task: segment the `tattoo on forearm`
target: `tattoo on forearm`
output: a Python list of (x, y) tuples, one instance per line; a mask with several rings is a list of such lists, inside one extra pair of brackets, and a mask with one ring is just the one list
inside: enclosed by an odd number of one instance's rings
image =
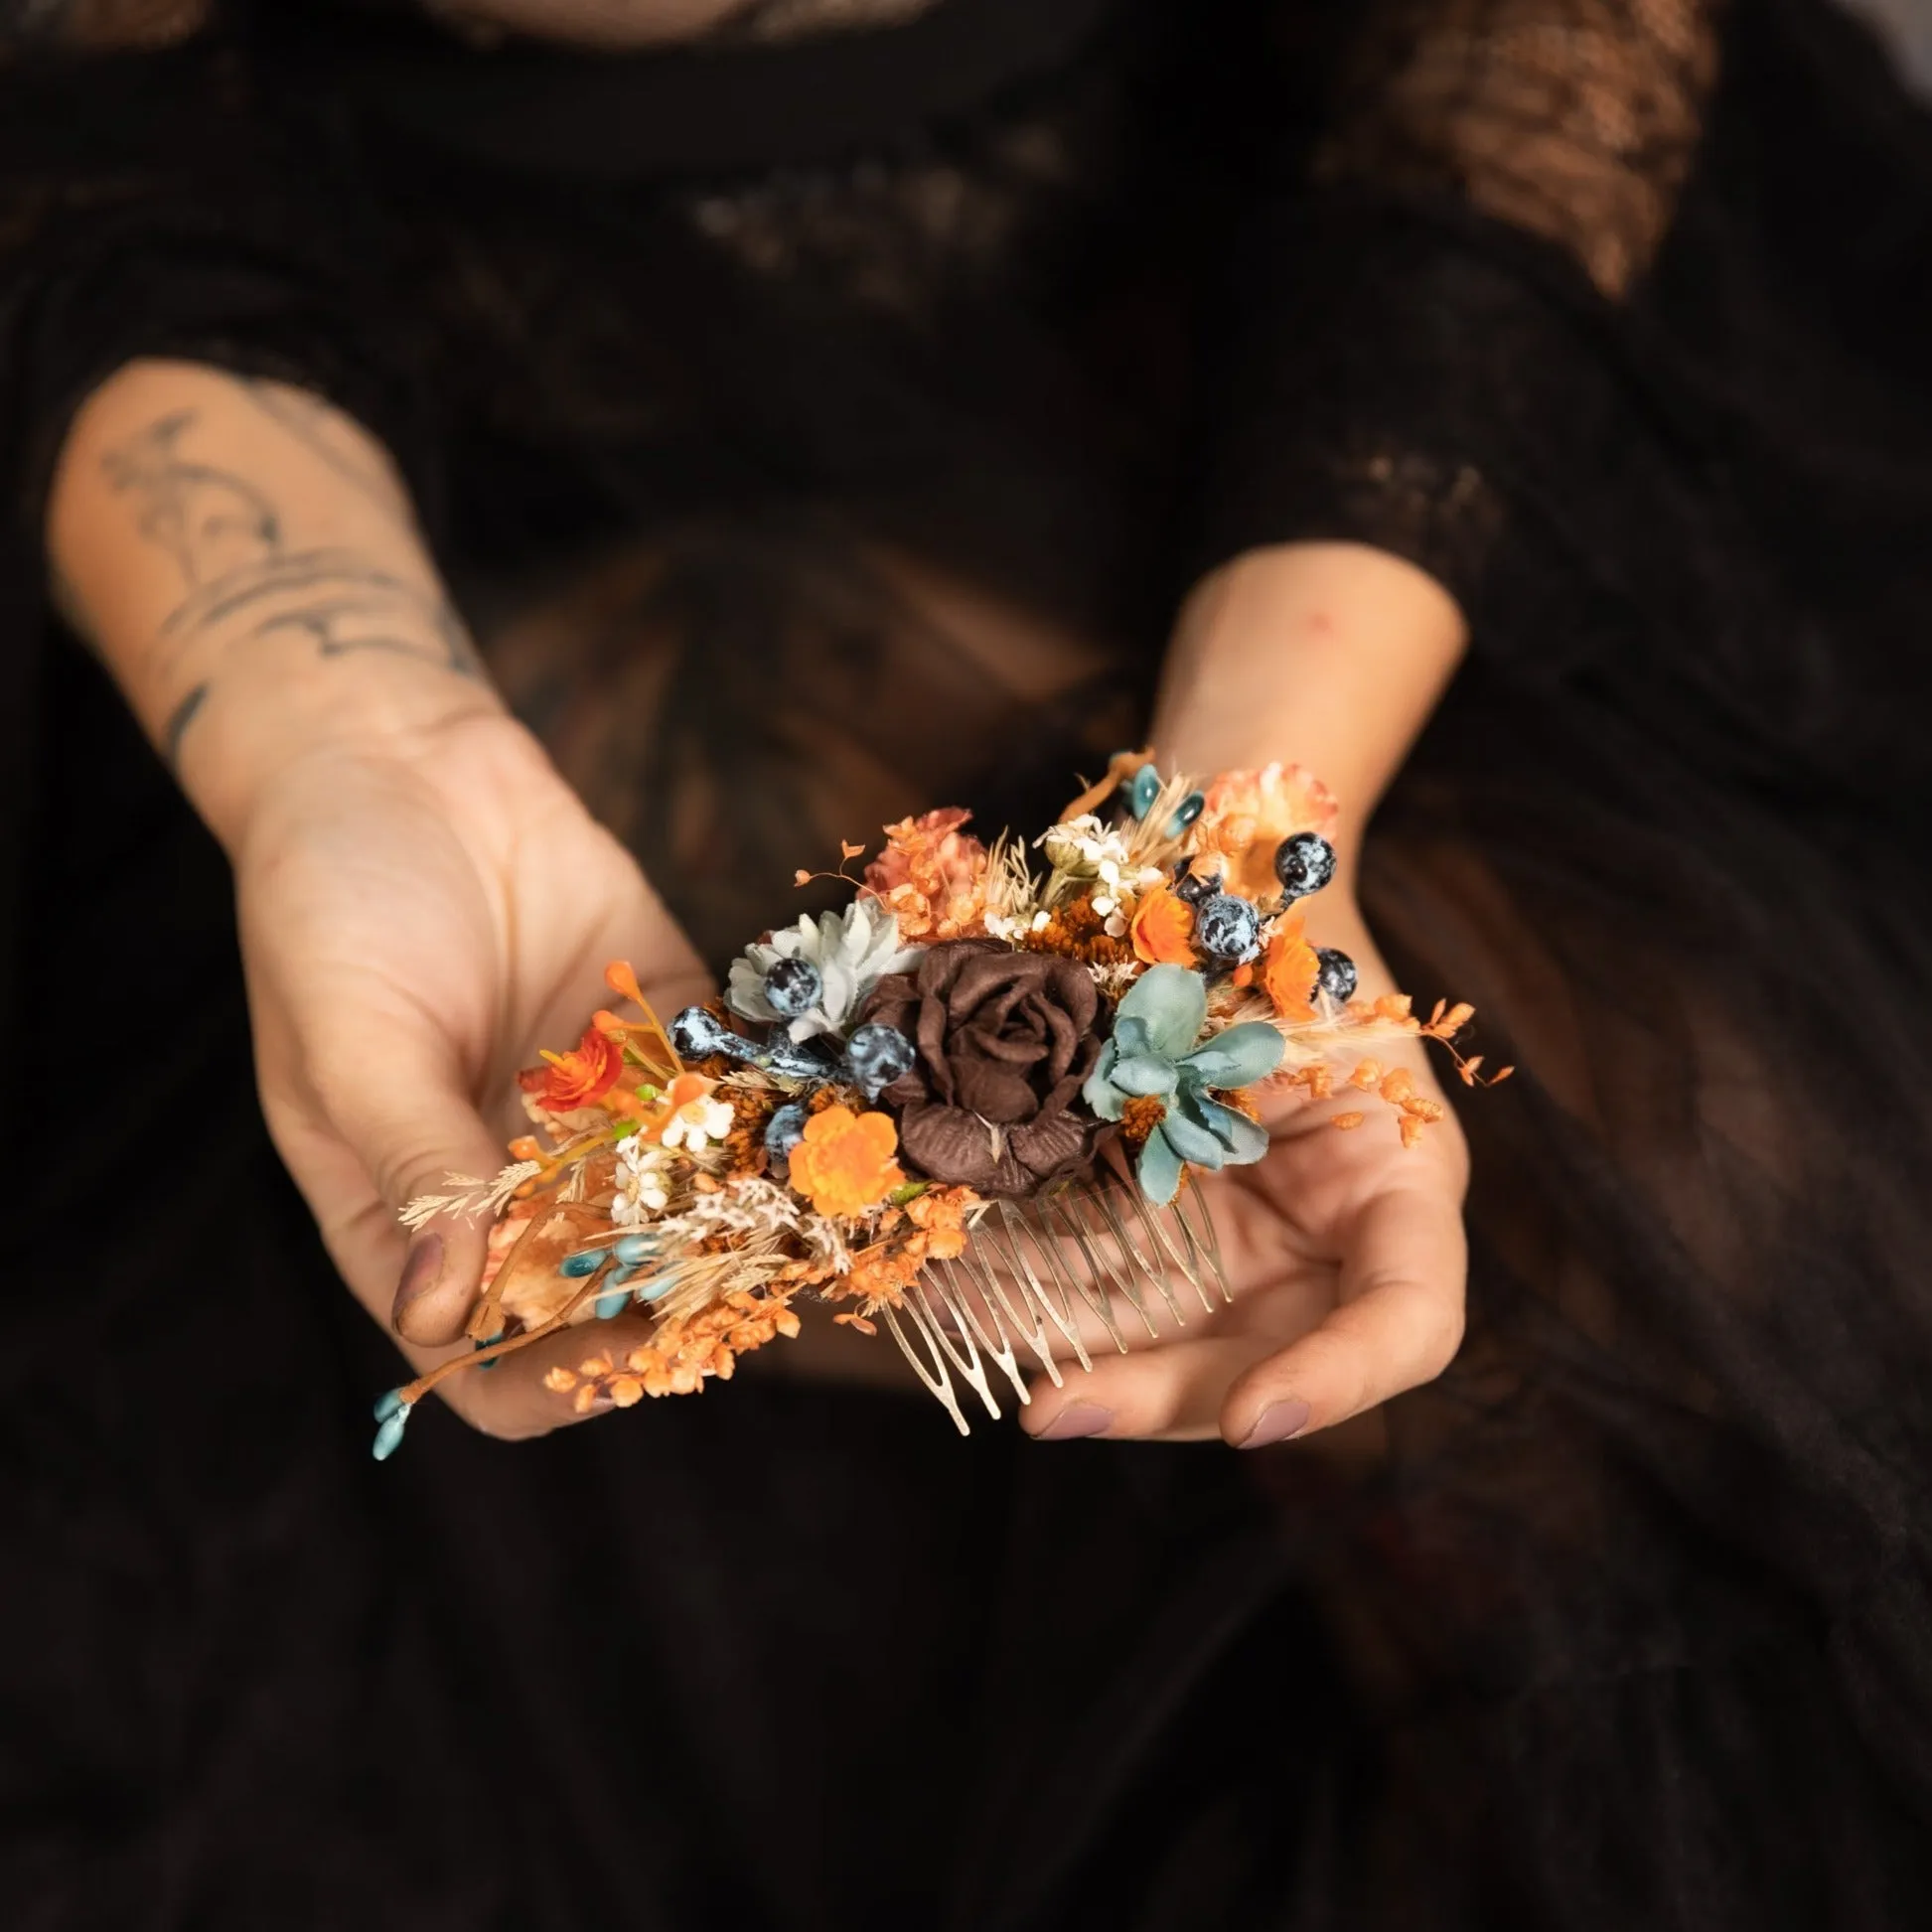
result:
[(184, 733), (208, 695), (210, 687), (208, 680), (194, 685), (172, 710), (164, 726), (161, 749), (162, 755), (170, 772), (175, 772), (179, 765), (181, 743)]
[[(290, 546), (279, 509), (267, 489), (230, 469), (188, 457), (181, 447), (199, 420), (193, 408), (170, 412), (103, 456), (102, 469), (110, 487), (133, 504), (142, 536), (168, 554), (182, 581), (185, 594), (160, 625), (160, 674), (171, 683), (212, 639), (226, 645), (306, 638), (326, 659), (375, 651), (433, 664), (464, 676), (481, 675), (480, 662), (459, 616), (432, 582), (404, 577), (350, 548)], [(172, 757), (215, 682), (204, 675), (177, 702), (166, 726), (164, 750)], [(317, 421), (301, 430), (279, 413), (275, 418), (344, 475), (340, 452), (318, 443)], [(406, 516), (406, 507), (387, 480), (366, 472), (347, 480), (379, 492), (385, 507)]]
[(234, 384), (256, 409), (270, 418), (346, 482), (386, 511), (399, 516), (407, 515), (407, 506), (391, 473), (370, 460), (368, 453), (343, 431), (342, 417), (321, 399), (263, 379), (237, 377)]

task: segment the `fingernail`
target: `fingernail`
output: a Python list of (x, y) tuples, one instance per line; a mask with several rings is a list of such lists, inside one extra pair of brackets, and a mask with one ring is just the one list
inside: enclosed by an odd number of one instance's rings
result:
[(1311, 1414), (1310, 1407), (1305, 1401), (1290, 1398), (1275, 1401), (1264, 1408), (1251, 1428), (1238, 1445), (1242, 1449), (1255, 1448), (1293, 1438), (1306, 1426)]
[(1041, 1441), (1071, 1439), (1096, 1435), (1108, 1428), (1114, 1420), (1114, 1411), (1088, 1402), (1074, 1402), (1064, 1409), (1043, 1428), (1036, 1433), (1033, 1439)]
[(409, 1248), (397, 1286), (392, 1309), (392, 1325), (399, 1322), (408, 1306), (433, 1288), (439, 1280), (444, 1261), (444, 1243), (441, 1234), (432, 1231), (418, 1235)]

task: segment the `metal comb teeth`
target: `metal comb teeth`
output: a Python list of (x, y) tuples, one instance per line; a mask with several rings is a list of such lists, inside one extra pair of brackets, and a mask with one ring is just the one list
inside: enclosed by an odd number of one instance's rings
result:
[(980, 1218), (963, 1258), (930, 1263), (896, 1306), (881, 1315), (918, 1378), (946, 1410), (963, 1435), (970, 1432), (960, 1390), (975, 1395), (991, 1418), (1001, 1414), (989, 1369), (997, 1369), (1019, 1404), (1029, 1403), (1020, 1350), (1030, 1353), (1056, 1388), (1063, 1384), (1059, 1344), (1087, 1371), (1093, 1367), (1081, 1314), (1089, 1314), (1120, 1354), (1128, 1352), (1122, 1321), (1158, 1339), (1162, 1316), (1177, 1329), (1188, 1319), (1176, 1284), (1190, 1288), (1206, 1314), (1232, 1299), (1208, 1204), (1190, 1174), (1170, 1206), (1149, 1204), (1131, 1178), (1106, 1168), (1026, 1202), (996, 1201)]

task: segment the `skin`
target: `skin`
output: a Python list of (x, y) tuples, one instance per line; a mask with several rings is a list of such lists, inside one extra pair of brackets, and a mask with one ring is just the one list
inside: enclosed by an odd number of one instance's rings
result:
[[(455, 1352), (483, 1262), (484, 1228), (445, 1220), (407, 1243), (395, 1211), (452, 1173), (491, 1174), (521, 1121), (511, 1077), (605, 1003), (604, 962), (628, 957), (662, 1012), (708, 989), (696, 957), (627, 853), (589, 815), (484, 677), (385, 452), (353, 422), (304, 392), (183, 364), (142, 362), (118, 372), (78, 412), (57, 473), (47, 523), (50, 582), (233, 863), (260, 1096), (269, 1127), (349, 1287), (421, 1369)], [(1465, 1155), (1451, 1115), (1409, 1152), (1386, 1118), (1345, 1134), (1325, 1124), (1337, 1104), (1282, 1109), (1269, 1157), (1215, 1183), (1236, 1302), (1218, 1318), (1039, 1394), (1022, 1418), (1029, 1433), (1262, 1440), (1307, 1405), (1303, 1433), (1343, 1420), (1441, 1371), (1461, 1334)], [(1201, 586), (1178, 625), (1155, 725), (1164, 763), (1203, 772), (1300, 755), (1344, 798), (1338, 880), (1312, 904), (1310, 934), (1353, 955), (1369, 992), (1390, 981), (1354, 904), (1353, 873), (1366, 818), (1454, 669), (1464, 630), (1448, 596), (1409, 564), (1353, 545), (1288, 545), (1236, 559)], [(578, 1332), (444, 1385), (451, 1407), (489, 1434), (526, 1437), (575, 1419), (539, 1377), (584, 1352)], [(598, 1343), (620, 1349), (649, 1328), (627, 1316), (598, 1327)], [(1418, 1053), (1411, 1060), (1421, 1092), (1440, 1093)]]

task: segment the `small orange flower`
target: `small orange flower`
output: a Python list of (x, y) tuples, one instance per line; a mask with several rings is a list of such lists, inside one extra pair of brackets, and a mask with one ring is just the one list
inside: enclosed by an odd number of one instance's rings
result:
[(1191, 938), (1195, 922), (1195, 911), (1178, 894), (1158, 885), (1141, 896), (1130, 923), (1129, 932), (1135, 956), (1146, 965), (1164, 964), (1190, 967), (1196, 964)]
[(891, 1118), (882, 1113), (853, 1114), (848, 1107), (834, 1105), (813, 1115), (806, 1123), (803, 1140), (791, 1151), (790, 1170), (793, 1185), (808, 1197), (817, 1211), (831, 1218), (850, 1217), (876, 1204), (905, 1180), (895, 1158), (898, 1132)]
[(560, 1054), (543, 1051), (546, 1067), (527, 1069), (518, 1075), (520, 1085), (542, 1109), (554, 1114), (565, 1114), (598, 1104), (616, 1084), (624, 1065), (621, 1047), (593, 1024), (585, 1031), (577, 1049)]
[(1276, 1012), (1284, 1018), (1306, 1019), (1315, 1017), (1311, 998), (1321, 966), (1315, 949), (1307, 942), (1298, 918), (1284, 922), (1271, 939), (1262, 966), (1261, 982)]

